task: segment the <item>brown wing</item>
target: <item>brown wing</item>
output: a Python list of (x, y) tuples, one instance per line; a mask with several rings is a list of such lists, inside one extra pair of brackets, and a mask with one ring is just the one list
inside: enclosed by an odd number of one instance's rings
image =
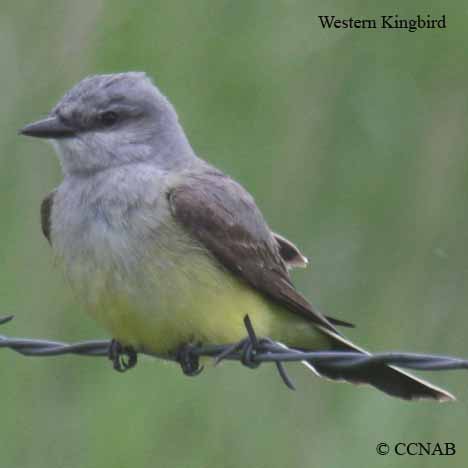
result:
[(53, 198), (56, 191), (53, 191), (46, 196), (43, 200), (41, 204), (40, 214), (41, 216), (41, 225), (42, 231), (44, 235), (47, 239), (50, 245), (52, 245), (50, 233), (51, 227), (51, 212), (53, 204)]
[(280, 255), (278, 244), (251, 196), (236, 182), (219, 172), (214, 170), (192, 176), (183, 183), (171, 189), (167, 195), (174, 218), (195, 238), (227, 269), (270, 298), (284, 305), (291, 311), (328, 329), (336, 331), (330, 320), (314, 309), (301, 294), (297, 292), (292, 284), (285, 264)]

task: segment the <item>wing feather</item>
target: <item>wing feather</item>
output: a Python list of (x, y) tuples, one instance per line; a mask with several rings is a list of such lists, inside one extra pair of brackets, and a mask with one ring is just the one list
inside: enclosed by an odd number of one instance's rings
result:
[(280, 254), (282, 259), (285, 263), (288, 269), (296, 267), (305, 268), (308, 264), (308, 260), (292, 242), (277, 233), (272, 233), (278, 245)]
[(168, 198), (172, 214), (177, 222), (206, 248), (208, 252), (216, 258), (222, 266), (232, 272), (269, 298), (284, 305), (292, 312), (335, 332), (337, 331), (332, 324), (333, 319), (328, 319), (312, 307), (308, 302), (292, 285), (285, 261), (281, 257), (280, 248), (274, 235), (270, 230), (251, 196), (237, 182), (217, 171), (213, 170), (197, 174), (192, 174), (168, 192)]
[(40, 211), (42, 232), (48, 241), (50, 245), (52, 245), (51, 238), (51, 214), (55, 192), (53, 191), (47, 195), (42, 201)]

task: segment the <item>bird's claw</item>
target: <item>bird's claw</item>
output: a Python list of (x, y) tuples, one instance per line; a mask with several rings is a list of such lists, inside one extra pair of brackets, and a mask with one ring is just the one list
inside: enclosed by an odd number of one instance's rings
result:
[(203, 368), (199, 362), (199, 357), (193, 351), (196, 347), (196, 345), (190, 343), (180, 346), (175, 356), (175, 360), (179, 363), (184, 374), (188, 376), (197, 376), (202, 372)]
[(113, 339), (112, 340), (109, 347), (109, 352), (108, 356), (113, 364), (113, 368), (117, 371), (122, 373), (136, 366), (137, 362), (137, 353), (134, 348), (129, 346), (123, 347), (117, 340)]

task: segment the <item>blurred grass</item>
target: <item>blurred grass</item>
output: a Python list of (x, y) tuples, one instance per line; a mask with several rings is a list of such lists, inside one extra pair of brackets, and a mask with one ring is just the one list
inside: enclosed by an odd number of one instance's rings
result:
[[(50, 249), (40, 233), (38, 209), (41, 198), (60, 181), (60, 169), (49, 146), (17, 137), (16, 129), (46, 112), (70, 86), (89, 73), (145, 69), (174, 103), (197, 153), (241, 181), (253, 194), (273, 228), (299, 244), (311, 261), (311, 269), (294, 274), (297, 286), (322, 309), (359, 325), (347, 335), (373, 350), (395, 349), (467, 355), (465, 324), (468, 301), (468, 228), (467, 96), (466, 77), (468, 69), (466, 24), (468, 11), (463, 2), (395, 2), (390, 6), (337, 0), (326, 6), (315, 1), (200, 1), (196, 2), (50, 1), (31, 3), (1, 1), (0, 34), (2, 109), (0, 116), (0, 306), (2, 313), (16, 313), (16, 320), (1, 331), (8, 334), (74, 340), (106, 336), (82, 311), (53, 262)], [(253, 373), (229, 363), (190, 381), (175, 367), (147, 359), (125, 377), (113, 373), (106, 361), (78, 358), (26, 359), (3, 350), (0, 356), (2, 374), (0, 443), (1, 467), (208, 467), (415, 466), (440, 466), (438, 457), (377, 457), (374, 446), (381, 441), (455, 441), (458, 454), (443, 459), (448, 466), (466, 466), (467, 374), (431, 374), (432, 380), (447, 386), (460, 398), (456, 404), (409, 404), (388, 398), (370, 389), (338, 385), (312, 378), (302, 368), (292, 369), (299, 391), (288, 393), (268, 366)], [(401, 16), (427, 13), (447, 15), (447, 31), (322, 31), (317, 14), (370, 17), (395, 13)]]

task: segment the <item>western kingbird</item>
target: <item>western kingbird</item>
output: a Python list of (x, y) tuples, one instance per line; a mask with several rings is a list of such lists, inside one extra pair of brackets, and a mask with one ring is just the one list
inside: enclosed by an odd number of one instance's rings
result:
[[(235, 181), (196, 156), (187, 139), (172, 105), (144, 73), (130, 72), (87, 77), (66, 93), (46, 118), (22, 128), (22, 134), (51, 140), (59, 156), (64, 178), (61, 184), (43, 200), (41, 210), (42, 230), (62, 264), (73, 289), (91, 314), (121, 344), (135, 349), (169, 356), (188, 343), (214, 344), (233, 343), (245, 337), (243, 317), (248, 314), (257, 333), (301, 350), (336, 350), (365, 352), (344, 338), (335, 327), (346, 323), (320, 314), (293, 286), (288, 271), (291, 267), (306, 266), (306, 259), (291, 242), (270, 230), (250, 194)], [(377, 364), (371, 370), (323, 368), (309, 365), (317, 374), (336, 380), (370, 384), (391, 395), (406, 399), (427, 398), (445, 401), (454, 398), (445, 391), (391, 366)]]

